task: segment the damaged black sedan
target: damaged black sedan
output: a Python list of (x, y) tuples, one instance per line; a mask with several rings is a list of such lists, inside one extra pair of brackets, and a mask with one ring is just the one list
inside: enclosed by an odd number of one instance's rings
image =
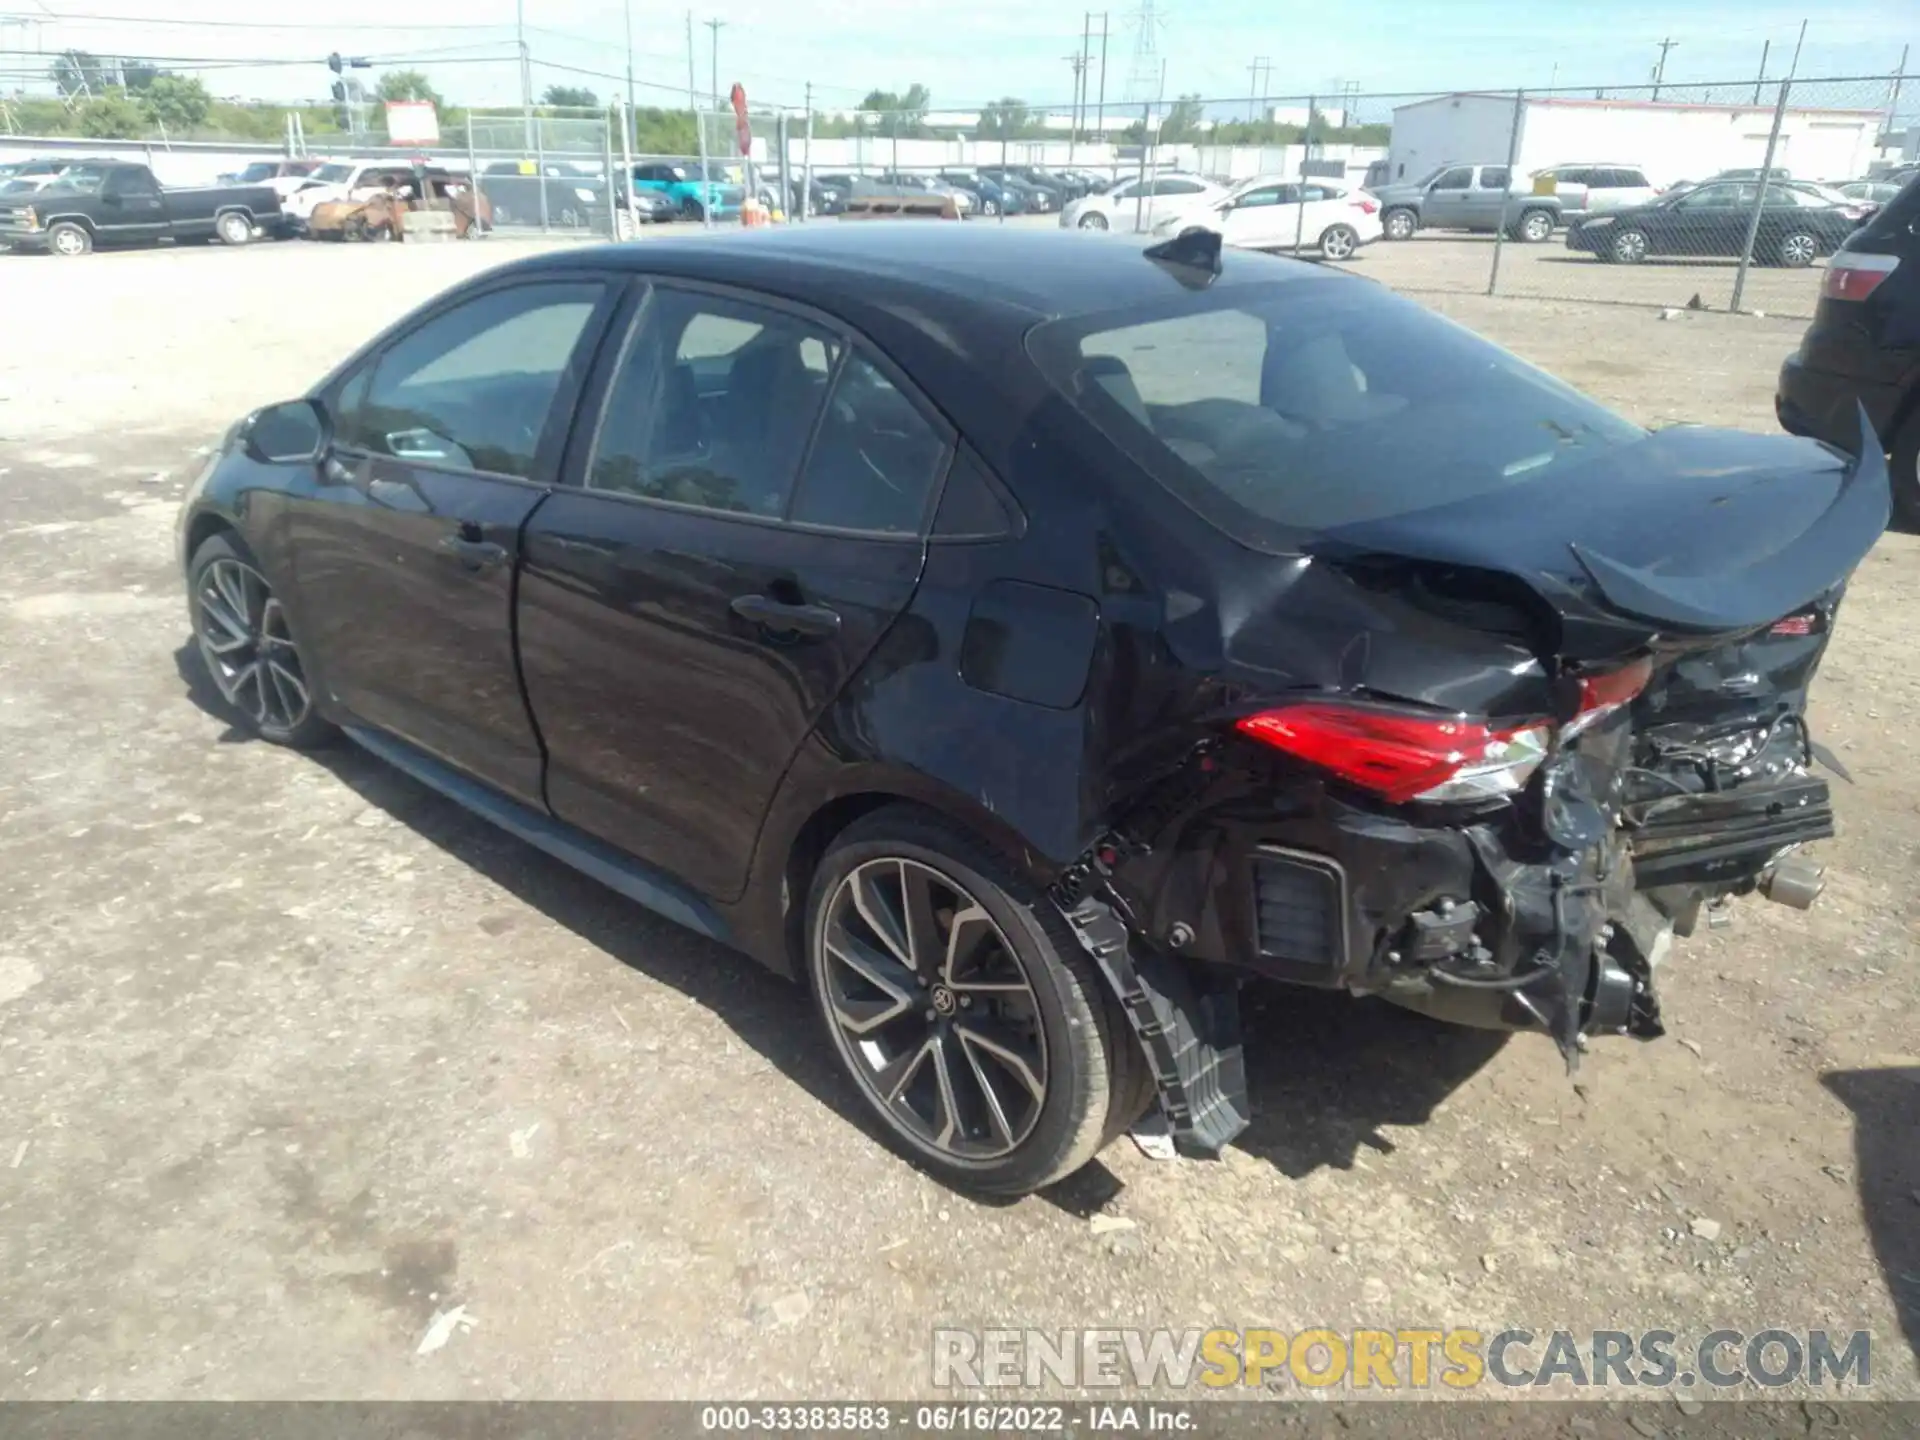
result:
[(189, 494), (180, 537), (197, 646), (227, 702), (264, 738), (302, 746), (344, 735), (481, 815), (665, 914), (807, 983), (836, 1057), (891, 1141), (954, 1184), (1019, 1194), (1074, 1170), (1156, 1103), (1184, 1152), (1214, 1155), (1247, 1120), (1238, 993), (1249, 975), (1372, 995), (1462, 1024), (1542, 1031), (1573, 1061), (1593, 1037), (1660, 1033), (1656, 978), (1671, 941), (1745, 894), (1810, 905), (1821, 873), (1799, 848), (1834, 831), (1804, 704), (1849, 577), (1888, 519), (1885, 464), (1805, 440), (1693, 428), (1647, 432), (1479, 338), (1363, 279), (1189, 239), (1146, 252), (1125, 241), (900, 223), (762, 232), (547, 254), (469, 281), (401, 321), (302, 397), (243, 419)]

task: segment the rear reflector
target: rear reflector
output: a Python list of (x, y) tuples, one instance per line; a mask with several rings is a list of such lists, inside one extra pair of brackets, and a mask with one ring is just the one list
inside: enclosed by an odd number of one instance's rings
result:
[(1325, 704), (1303, 704), (1262, 712), (1237, 721), (1239, 732), (1397, 804), (1410, 801), (1451, 802), (1496, 798), (1519, 793), (1545, 756), (1551, 736), (1545, 723), (1501, 729), (1465, 717), (1443, 717)]
[(1631, 664), (1610, 672), (1584, 677), (1579, 682), (1580, 698), (1576, 717), (1562, 728), (1562, 739), (1571, 739), (1627, 705), (1644, 691), (1651, 678), (1651, 659), (1643, 658)]
[(1826, 298), (1851, 301), (1862, 301), (1869, 297), (1899, 265), (1899, 256), (1839, 250), (1829, 260), (1822, 286), (1822, 295)]

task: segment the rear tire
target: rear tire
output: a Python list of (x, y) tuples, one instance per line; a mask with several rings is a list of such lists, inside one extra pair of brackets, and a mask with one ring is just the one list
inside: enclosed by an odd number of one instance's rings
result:
[(253, 227), (250, 218), (237, 212), (229, 212), (218, 217), (215, 224), (215, 236), (221, 243), (230, 247), (239, 247), (250, 243), (253, 237)]
[(1358, 233), (1346, 225), (1336, 225), (1328, 228), (1320, 237), (1318, 248), (1323, 258), (1330, 261), (1343, 261), (1351, 258), (1358, 248), (1359, 240)]
[(1808, 232), (1792, 232), (1782, 237), (1775, 250), (1775, 263), (1783, 268), (1798, 269), (1810, 267), (1818, 257), (1821, 249), (1818, 237)]
[(1553, 216), (1549, 211), (1535, 209), (1526, 212), (1519, 218), (1513, 237), (1525, 243), (1543, 243), (1551, 238), (1553, 230)]
[(1104, 214), (1094, 211), (1083, 215), (1078, 222), (1078, 227), (1084, 230), (1105, 231), (1109, 229), (1109, 222)]
[(904, 805), (887, 807), (857, 822), (832, 843), (816, 872), (808, 898), (805, 966), (833, 1050), (890, 1145), (923, 1169), (956, 1188), (1005, 1196), (1024, 1195), (1075, 1172), (1140, 1115), (1153, 1091), (1140, 1075), (1147, 1062), (1118, 1002), (1054, 903), (966, 833), (928, 812)]
[(1895, 517), (1908, 530), (1920, 530), (1920, 407), (1916, 407), (1896, 434), (1892, 447), (1890, 477)]

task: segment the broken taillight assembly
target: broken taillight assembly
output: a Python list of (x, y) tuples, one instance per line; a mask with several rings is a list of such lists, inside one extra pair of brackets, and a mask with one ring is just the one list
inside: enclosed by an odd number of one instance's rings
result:
[[(1501, 725), (1464, 716), (1438, 716), (1371, 706), (1314, 702), (1278, 707), (1237, 720), (1238, 732), (1392, 802), (1456, 803), (1504, 798), (1522, 792), (1553, 744), (1553, 726), (1546, 719)], [(1575, 736), (1628, 705), (1644, 690), (1651, 677), (1651, 663), (1645, 659), (1623, 668), (1581, 679), (1578, 712), (1560, 729), (1563, 740)]]
[(1824, 298), (1847, 301), (1863, 301), (1874, 293), (1900, 263), (1898, 256), (1841, 250), (1830, 257), (1823, 279), (1821, 292)]
[(1545, 723), (1499, 728), (1465, 717), (1432, 717), (1388, 710), (1318, 703), (1288, 706), (1248, 716), (1237, 722), (1239, 732), (1395, 803), (1414, 801), (1453, 802), (1501, 797), (1519, 792), (1547, 754), (1551, 731)]
[(1804, 637), (1819, 633), (1819, 615), (1813, 611), (1807, 611), (1786, 617), (1774, 623), (1769, 629), (1769, 635), (1784, 637)]

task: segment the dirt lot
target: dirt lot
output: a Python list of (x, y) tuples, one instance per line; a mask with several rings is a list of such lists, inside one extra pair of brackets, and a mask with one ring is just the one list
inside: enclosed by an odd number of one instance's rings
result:
[[(1450, 1327), (1872, 1330), (1874, 1394), (1920, 1398), (1920, 993), (1912, 880), (1920, 831), (1912, 637), (1920, 627), (1920, 543), (1890, 534), (1861, 570), (1816, 696), (1816, 726), (1852, 770), (1827, 898), (1810, 914), (1750, 904), (1735, 926), (1677, 945), (1665, 986), (1670, 1038), (1597, 1045), (1575, 1089), (1548, 1042), (1444, 1030), (1378, 1005), (1273, 991), (1252, 1018), (1255, 1125), (1223, 1163), (1151, 1162), (1125, 1141), (1059, 1194), (995, 1208), (939, 1188), (868, 1136), (798, 993), (729, 953), (634, 908), (349, 749), (319, 760), (237, 740), (193, 677), (171, 537), (176, 499), (200, 452), (246, 406), (295, 394), (397, 310), (516, 251), (499, 244), (433, 248), (283, 246), (0, 262), (0, 986), (0, 1397), (587, 1397), (925, 1394), (935, 1324)], [(1684, 418), (1770, 430), (1772, 377), (1797, 323), (1448, 295), (1431, 302), (1649, 424)], [(1377, 252), (1382, 279), (1406, 278), (1439, 243)], [(417, 1354), (432, 1322), (459, 1307), (444, 1347)]]

